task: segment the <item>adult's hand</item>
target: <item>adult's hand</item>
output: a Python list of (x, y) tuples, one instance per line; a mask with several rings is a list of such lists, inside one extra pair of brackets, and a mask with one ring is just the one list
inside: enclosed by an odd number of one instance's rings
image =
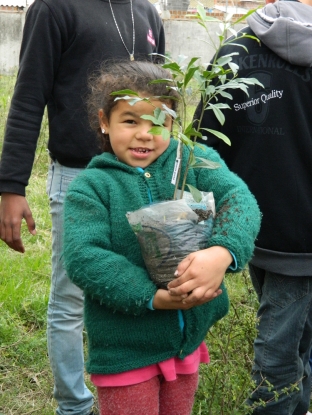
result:
[(12, 249), (19, 252), (24, 253), (25, 249), (21, 237), (21, 224), (23, 219), (25, 219), (29, 231), (32, 235), (36, 235), (35, 223), (27, 201), (25, 197), (14, 193), (2, 193), (1, 197), (0, 212), (0, 238)]

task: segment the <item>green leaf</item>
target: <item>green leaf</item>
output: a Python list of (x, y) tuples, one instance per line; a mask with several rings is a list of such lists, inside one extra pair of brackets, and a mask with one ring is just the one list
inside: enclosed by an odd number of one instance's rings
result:
[(145, 98), (140, 98), (142, 97), (135, 98), (132, 96), (126, 96), (128, 95), (121, 97), (117, 97), (113, 100), (116, 101), (120, 100), (124, 100), (128, 101), (128, 104), (132, 106), (136, 104), (137, 102), (146, 101), (148, 100)]
[[(130, 99), (128, 101), (129, 105), (133, 106), (134, 105), (137, 103), (142, 101), (143, 99), (141, 98), (137, 98), (129, 97)], [(115, 98), (115, 100), (117, 100), (120, 98)], [(126, 99), (126, 97), (123, 98)]]
[(231, 108), (228, 104), (224, 103), (217, 103), (213, 105), (215, 106), (213, 107), (216, 107), (220, 109), (231, 109)]
[(185, 75), (184, 80), (184, 86), (188, 86), (187, 85), (191, 80), (192, 79), (194, 74), (199, 68), (197, 67), (192, 67), (194, 68), (190, 68)]
[(264, 86), (258, 79), (254, 78), (236, 78), (236, 81), (241, 82), (245, 84), (254, 85), (258, 85), (262, 87), (263, 89), (264, 87)]
[(248, 50), (246, 46), (245, 48), (245, 46), (240, 44), (228, 42), (229, 43), (231, 43), (232, 46), (235, 46), (243, 48), (248, 54)]
[(227, 144), (230, 146), (231, 146), (231, 142), (229, 138), (224, 134), (219, 131), (211, 129), (205, 128), (200, 129), (203, 130), (207, 131), (216, 136), (222, 140)]
[(154, 109), (154, 115), (155, 117), (158, 121), (157, 125), (163, 125), (166, 119), (166, 113), (158, 107)]
[(202, 137), (202, 134), (195, 129), (193, 125), (193, 122), (191, 122), (186, 128), (184, 131), (184, 134), (189, 137)]
[[(157, 135), (162, 135), (163, 128), (164, 129), (166, 128), (158, 126), (154, 126), (148, 131), (150, 134)], [(168, 131), (167, 129), (166, 131)]]
[(150, 81), (149, 84), (153, 84), (168, 83), (173, 83), (173, 80), (169, 78), (168, 79), (164, 78), (162, 79), (158, 79)]
[(126, 89), (124, 90), (115, 91), (109, 94), (112, 96), (123, 95), (128, 95), (139, 96), (139, 94), (138, 93), (134, 91), (129, 89)]
[(207, 96), (212, 95), (215, 93), (216, 89), (214, 85), (210, 85), (206, 88), (205, 89), (205, 93)]
[(162, 110), (160, 110), (162, 109), (158, 107), (154, 109), (154, 116), (145, 114), (140, 117), (141, 118), (145, 120), (149, 120), (150, 121), (154, 124), (158, 126), (163, 126), (164, 123), (166, 119), (166, 112)]
[(228, 29), (232, 34), (234, 37), (237, 37), (237, 31), (235, 30), (233, 29), (235, 28), (229, 27)]
[(190, 155), (190, 164), (191, 166), (196, 164), (197, 160), (196, 162), (196, 158), (193, 151)]
[(163, 68), (168, 69), (171, 71), (178, 73), (181, 75), (183, 75), (183, 71), (182, 71), (180, 66), (175, 62), (170, 62), (172, 63), (164, 64), (162, 66)]
[(166, 105), (167, 104), (162, 104), (162, 106), (164, 109), (166, 113), (167, 113), (175, 119), (177, 118), (177, 113)]
[(218, 94), (225, 98), (227, 98), (231, 100), (233, 99), (233, 96), (229, 93), (223, 90), (218, 90)]
[[(225, 17), (225, 21), (228, 22), (230, 22), (231, 21), (233, 16), (233, 12), (228, 12)], [(226, 30), (228, 30), (228, 27), (230, 26), (228, 26)]]
[(201, 26), (207, 31), (207, 27), (205, 23), (206, 22), (198, 21), (198, 24)]
[(156, 125), (161, 126), (164, 124), (160, 123), (159, 123), (158, 119), (153, 116), (149, 115), (143, 115), (139, 118), (143, 118), (142, 119), (151, 121), (152, 123)]
[(197, 13), (202, 21), (205, 21), (206, 19), (206, 11), (204, 7), (202, 5), (198, 4), (197, 9)]
[(178, 55), (177, 62), (180, 67), (184, 64), (188, 57), (185, 55)]
[(164, 128), (163, 129), (161, 133), (162, 136), (164, 140), (166, 140), (170, 139), (171, 134), (170, 131)]
[(163, 58), (164, 61), (168, 61), (169, 57), (168, 59), (168, 56), (154, 52), (153, 52), (149, 55), (154, 56), (156, 56), (160, 58)]
[(178, 135), (178, 139), (184, 144), (190, 148), (192, 149), (194, 146), (194, 142), (188, 137), (184, 134), (183, 133), (179, 133)]
[(223, 34), (222, 34), (218, 36), (220, 44), (222, 44), (223, 43), (225, 38)]
[(186, 184), (195, 202), (197, 203), (201, 202), (202, 198), (202, 194), (201, 193), (198, 189), (191, 185), (187, 184)]
[[(249, 10), (246, 14), (242, 16), (237, 20), (233, 23), (236, 24), (242, 22), (240, 21), (244, 21), (248, 18), (247, 17), (254, 13), (257, 9), (251, 9), (253, 10)], [(261, 5), (260, 7), (262, 7)]]
[(232, 57), (228, 55), (224, 55), (226, 56), (223, 56), (217, 59), (217, 64), (221, 66), (225, 66), (227, 64), (231, 61), (232, 61)]
[(255, 36), (244, 33), (242, 37), (245, 38), (251, 39), (256, 41), (260, 44), (261, 43), (260, 39)]
[(189, 69), (194, 66), (192, 65), (201, 58), (198, 57), (195, 57), (191, 58), (191, 59), (187, 66), (187, 69)]
[(237, 64), (233, 62), (229, 62), (229, 64), (228, 64), (230, 68), (234, 75), (236, 75), (239, 68), (239, 64), (238, 66)]
[(217, 119), (221, 125), (223, 125), (225, 121), (225, 117), (221, 110), (215, 105), (217, 104), (210, 104), (209, 106), (213, 111)]
[(170, 138), (170, 131), (164, 127), (157, 126), (153, 126), (149, 131), (150, 134), (156, 135), (160, 135), (166, 140)]
[(227, 80), (226, 74), (222, 75), (221, 76), (220, 74), (219, 79), (222, 84), (225, 84)]
[(240, 83), (239, 85), (239, 89), (243, 90), (248, 97), (249, 95), (248, 90), (248, 86), (244, 84)]

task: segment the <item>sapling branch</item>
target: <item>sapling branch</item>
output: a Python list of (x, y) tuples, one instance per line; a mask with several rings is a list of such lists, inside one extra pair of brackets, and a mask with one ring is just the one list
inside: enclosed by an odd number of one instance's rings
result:
[[(199, 57), (192, 58), (186, 64), (187, 56), (181, 56), (175, 61), (163, 55), (155, 54), (166, 62), (161, 66), (170, 72), (172, 79), (158, 79), (151, 83), (166, 83), (168, 89), (174, 89), (178, 94), (178, 114), (164, 103), (161, 109), (154, 106), (154, 115), (143, 115), (142, 118), (151, 121), (153, 125), (149, 132), (155, 135), (160, 135), (165, 139), (172, 137), (180, 142), (178, 158), (182, 158), (184, 145), (190, 150), (180, 189), (182, 163), (179, 163), (179, 168), (176, 177), (174, 200), (182, 197), (186, 185), (194, 197), (198, 199), (198, 194), (193, 187), (186, 183), (188, 174), (190, 168), (220, 168), (219, 164), (205, 159), (195, 158), (194, 153), (195, 146), (203, 146), (196, 142), (198, 138), (205, 140), (204, 132), (214, 135), (229, 145), (231, 145), (230, 139), (219, 131), (208, 128), (201, 128), (201, 126), (205, 111), (212, 111), (219, 123), (223, 125), (225, 121), (225, 110), (232, 109), (228, 103), (218, 102), (218, 96), (230, 100), (234, 99), (228, 91), (232, 89), (241, 89), (248, 97), (248, 86), (253, 85), (263, 86), (256, 78), (238, 78), (237, 74), (239, 67), (232, 59), (240, 53), (234, 52), (220, 57), (220, 52), (223, 47), (230, 44), (242, 48), (248, 52), (245, 46), (236, 43), (239, 39), (247, 38), (260, 42), (257, 38), (242, 32), (238, 33), (234, 30), (233, 25), (243, 20), (256, 10), (250, 11), (232, 24), (229, 22), (230, 17), (224, 22), (208, 16), (203, 6), (199, 5), (195, 17), (200, 25), (204, 28), (215, 51), (214, 57), (206, 69), (199, 64)], [(134, 91), (126, 89), (112, 93), (117, 99), (126, 99), (131, 106), (142, 100), (153, 105), (153, 100), (169, 100), (176, 99), (171, 96), (155, 97), (141, 97)], [(188, 107), (193, 96), (201, 97), (201, 113), (189, 123), (187, 119)], [(218, 35), (218, 42), (214, 42), (207, 28), (207, 22), (219, 22), (221, 31)], [(168, 116), (172, 118), (173, 126), (171, 133), (165, 128), (164, 123)], [(231, 31), (232, 37), (227, 38), (227, 31)]]

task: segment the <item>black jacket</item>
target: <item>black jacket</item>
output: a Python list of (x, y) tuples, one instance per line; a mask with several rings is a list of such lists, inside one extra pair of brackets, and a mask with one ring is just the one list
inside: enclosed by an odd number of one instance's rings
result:
[[(264, 269), (288, 275), (308, 276), (312, 274), (312, 120), (311, 112), (312, 94), (312, 68), (293, 64), (281, 58), (262, 42), (258, 44), (255, 40), (240, 40), (248, 48), (248, 54), (244, 49), (233, 46), (223, 47), (222, 56), (232, 52), (239, 52), (239, 56), (233, 57), (239, 68), (238, 77), (256, 77), (264, 86), (264, 90), (258, 86), (252, 86), (248, 89), (249, 97), (239, 90), (230, 90), (234, 100), (227, 100), (232, 109), (225, 111), (225, 125), (221, 126), (210, 111), (205, 112), (203, 127), (219, 130), (228, 136), (232, 143), (231, 147), (214, 137), (208, 137), (208, 144), (216, 148), (231, 170), (237, 173), (248, 185), (258, 202), (263, 215), (261, 229), (256, 242), (256, 248), (251, 263)], [(306, 21), (312, 21), (312, 7), (305, 6)], [(280, 32), (278, 37), (268, 36), (269, 40), (282, 42), (286, 34)], [(250, 28), (246, 28), (241, 31), (255, 35)], [(291, 3), (301, 7), (302, 3)], [(300, 48), (299, 42), (294, 47)], [(199, 103), (197, 114), (201, 107)]]
[[(89, 127), (85, 105), (85, 98), (87, 91), (87, 77), (104, 61), (111, 58), (118, 59), (129, 59), (129, 55), (122, 42), (115, 25), (108, 0), (35, 0), (28, 10), (26, 18), (20, 56), (20, 67), (6, 127), (3, 151), (0, 166), (0, 192), (9, 192), (24, 195), (30, 176), (43, 114), (46, 104), (48, 109), (49, 125), (49, 137), (48, 148), (51, 154), (62, 164), (69, 167), (84, 167), (99, 150), (96, 137)], [(154, 52), (164, 54), (165, 42), (162, 23), (154, 6), (146, 0), (134, 0), (133, 5), (135, 28), (135, 59), (151, 59), (150, 54)], [(112, 0), (112, 5), (118, 26), (129, 51), (132, 51), (132, 24), (129, 0)]]

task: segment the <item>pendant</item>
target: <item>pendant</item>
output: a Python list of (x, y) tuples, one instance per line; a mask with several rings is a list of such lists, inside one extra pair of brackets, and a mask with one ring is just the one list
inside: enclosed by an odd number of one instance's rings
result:
[(130, 61), (134, 61), (135, 59), (134, 60), (134, 55), (132, 54), (130, 54)]

